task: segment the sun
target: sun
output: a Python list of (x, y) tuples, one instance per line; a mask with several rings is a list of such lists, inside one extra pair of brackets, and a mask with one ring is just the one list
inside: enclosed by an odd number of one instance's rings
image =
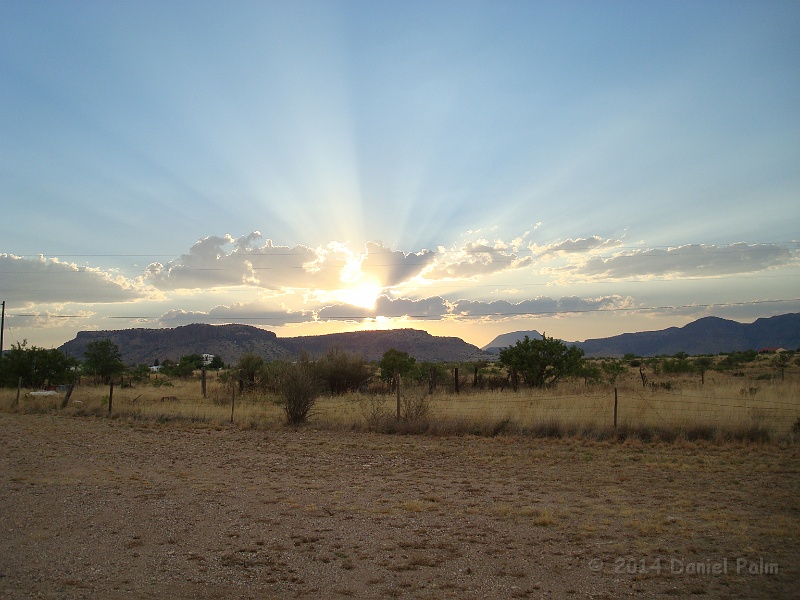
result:
[(378, 298), (382, 291), (382, 287), (376, 283), (363, 283), (346, 287), (335, 292), (335, 295), (338, 300), (357, 307), (368, 309), (374, 309)]

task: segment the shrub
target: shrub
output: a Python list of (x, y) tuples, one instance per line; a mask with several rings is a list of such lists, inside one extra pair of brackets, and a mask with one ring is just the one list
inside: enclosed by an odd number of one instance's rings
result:
[(319, 377), (326, 385), (331, 394), (338, 395), (359, 390), (368, 384), (372, 376), (372, 369), (363, 356), (349, 353), (332, 347), (326, 354), (315, 363), (315, 369)]
[(284, 363), (278, 376), (277, 385), (279, 398), (278, 403), (285, 413), (288, 424), (293, 425), (305, 423), (308, 419), (322, 389), (321, 383), (317, 377), (311, 364), (304, 361), (299, 363)]
[(401, 418), (406, 421), (413, 422), (420, 421), (426, 418), (430, 411), (430, 403), (428, 394), (403, 396), (401, 399)]

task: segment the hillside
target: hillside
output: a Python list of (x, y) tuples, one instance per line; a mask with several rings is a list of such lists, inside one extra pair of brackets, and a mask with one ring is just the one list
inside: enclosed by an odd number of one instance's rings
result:
[(407, 351), (418, 360), (436, 362), (473, 360), (487, 357), (480, 349), (455, 337), (438, 337), (421, 330), (405, 329), (382, 331), (369, 331), (312, 336), (278, 338), (273, 332), (247, 325), (219, 325), (194, 324), (174, 328), (152, 329), (137, 329), (79, 332), (76, 337), (59, 348), (70, 356), (82, 358), (88, 344), (92, 340), (109, 338), (118, 346), (125, 364), (153, 364), (155, 360), (162, 362), (166, 358), (177, 360), (184, 355), (209, 353), (219, 355), (226, 364), (235, 363), (243, 352), (252, 351), (269, 360), (296, 357), (302, 350), (318, 356), (331, 347), (362, 354), (369, 360), (379, 360), (385, 351), (391, 348)]
[(522, 331), (512, 332), (500, 335), (495, 338), (488, 344), (482, 348), (484, 351), (492, 353), (499, 353), (500, 349), (513, 345), (519, 340), (522, 340), (526, 336), (532, 339), (540, 339), (543, 335), (534, 329), (529, 331)]
[(152, 329), (133, 329), (106, 331), (87, 331), (79, 332), (76, 338), (62, 345), (60, 349), (70, 356), (82, 358), (88, 343), (93, 340), (109, 338), (119, 347), (123, 361), (127, 364), (153, 364), (156, 359), (162, 363), (166, 358), (177, 360), (184, 355), (209, 353), (221, 356), (226, 364), (236, 362), (241, 354), (251, 350), (270, 360), (291, 356), (291, 353), (281, 346), (276, 335), (272, 332), (246, 325), (224, 325), (216, 326), (201, 324), (193, 324), (174, 328)]
[(418, 360), (434, 362), (457, 361), (466, 361), (486, 358), (486, 354), (476, 347), (456, 337), (444, 337), (434, 336), (422, 330), (407, 329), (353, 332), (314, 336), (308, 336), (279, 339), (284, 347), (296, 354), (302, 350), (318, 356), (332, 346), (343, 350), (363, 354), (367, 360), (380, 360), (384, 353), (391, 348), (407, 352)]
[[(782, 347), (788, 349), (797, 349), (800, 345), (800, 312), (766, 318), (761, 318), (750, 324), (741, 323), (716, 317), (705, 317), (681, 327), (672, 327), (663, 330), (621, 334), (613, 337), (594, 339), (573, 343), (584, 350), (587, 356), (620, 356), (627, 354), (642, 356), (670, 355), (684, 351), (690, 355), (711, 354), (734, 351), (757, 350), (768, 347)], [(532, 338), (537, 332), (521, 331), (500, 335), (484, 348), (488, 351), (496, 352), (501, 348), (515, 343), (526, 335)]]

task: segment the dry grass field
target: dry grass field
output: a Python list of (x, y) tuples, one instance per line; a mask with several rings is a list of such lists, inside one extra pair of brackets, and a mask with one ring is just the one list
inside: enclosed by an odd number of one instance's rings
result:
[(567, 384), (556, 390), (436, 394), (426, 402), (425, 390), (403, 389), (403, 412), (423, 403), (428, 413), (413, 421), (396, 422), (394, 395), (321, 398), (311, 424), (289, 429), (271, 399), (256, 395), (236, 397), (231, 425), (231, 390), (210, 377), (205, 400), (198, 381), (114, 388), (111, 418), (107, 417), (109, 388), (79, 385), (66, 409), (59, 409), (62, 396), (32, 397), (4, 389), (0, 404), (0, 596), (14, 598), (190, 598), (354, 597), (363, 598), (638, 597), (795, 598), (800, 585), (800, 446), (792, 427), (800, 415), (796, 373), (781, 381), (711, 377), (701, 386), (696, 377), (672, 382), (671, 390), (637, 387), (635, 378), (618, 381), (618, 430), (613, 429), (613, 388)]

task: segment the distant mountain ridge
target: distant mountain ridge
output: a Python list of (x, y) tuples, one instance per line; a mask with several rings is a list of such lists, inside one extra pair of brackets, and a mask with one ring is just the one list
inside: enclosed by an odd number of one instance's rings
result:
[(422, 330), (402, 329), (353, 332), (313, 336), (278, 338), (275, 333), (248, 325), (220, 325), (193, 324), (173, 328), (151, 329), (135, 329), (79, 332), (75, 338), (59, 347), (68, 355), (81, 359), (90, 341), (108, 338), (119, 347), (123, 361), (127, 364), (154, 364), (155, 359), (162, 363), (166, 358), (176, 360), (185, 355), (206, 353), (219, 355), (225, 364), (235, 363), (244, 352), (252, 351), (268, 360), (297, 357), (303, 350), (317, 357), (332, 347), (364, 355), (367, 360), (380, 360), (387, 349), (394, 348), (407, 352), (418, 360), (435, 362), (483, 360), (490, 357), (477, 347), (458, 338), (434, 336)]
[[(800, 348), (800, 313), (791, 313), (783, 315), (758, 319), (752, 323), (747, 324), (716, 317), (704, 317), (679, 328), (673, 327), (662, 330), (622, 334), (606, 338), (591, 339), (581, 342), (565, 342), (582, 348), (588, 356), (621, 356), (628, 354), (643, 356), (672, 355), (679, 352), (685, 352), (691, 355), (709, 354), (777, 347), (794, 350)], [(483, 349), (495, 353), (527, 335), (533, 339), (535, 335), (541, 337), (536, 331), (521, 331), (500, 335)]]
[[(243, 352), (252, 351), (269, 360), (294, 358), (304, 351), (317, 357), (332, 347), (364, 355), (367, 360), (379, 360), (385, 351), (392, 348), (408, 352), (420, 361), (449, 362), (493, 359), (499, 351), (527, 335), (533, 340), (542, 336), (535, 330), (506, 333), (497, 337), (482, 350), (456, 337), (434, 336), (422, 330), (410, 329), (381, 330), (280, 338), (273, 332), (247, 325), (219, 325), (193, 324), (174, 328), (97, 331), (83, 331), (59, 348), (69, 355), (82, 359), (88, 343), (93, 340), (109, 338), (118, 346), (125, 364), (149, 364), (169, 358), (176, 361), (184, 355), (209, 353), (219, 355), (226, 364), (235, 363)], [(588, 357), (633, 355), (642, 356), (671, 355), (681, 351), (693, 355), (778, 347), (800, 349), (800, 312), (755, 320), (751, 325), (714, 317), (705, 317), (679, 328), (673, 327), (658, 331), (631, 333), (573, 343), (582, 348)]]

